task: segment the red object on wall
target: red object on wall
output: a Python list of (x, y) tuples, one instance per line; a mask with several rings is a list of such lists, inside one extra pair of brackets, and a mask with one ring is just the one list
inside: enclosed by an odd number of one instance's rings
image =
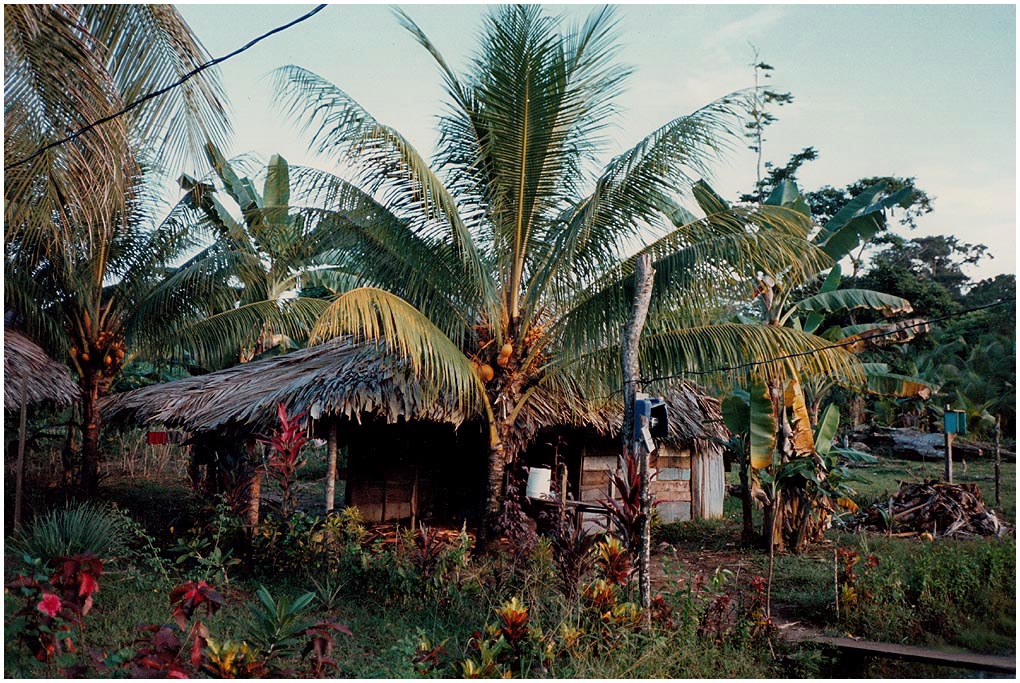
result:
[(160, 431), (158, 432), (148, 432), (147, 437), (147, 444), (152, 445), (163, 445), (168, 443), (168, 434), (164, 431)]

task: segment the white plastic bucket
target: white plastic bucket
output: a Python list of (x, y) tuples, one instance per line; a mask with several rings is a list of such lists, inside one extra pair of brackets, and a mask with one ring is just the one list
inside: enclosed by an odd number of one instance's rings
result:
[(526, 490), (526, 497), (547, 499), (550, 498), (551, 471), (549, 468), (535, 467), (530, 468)]

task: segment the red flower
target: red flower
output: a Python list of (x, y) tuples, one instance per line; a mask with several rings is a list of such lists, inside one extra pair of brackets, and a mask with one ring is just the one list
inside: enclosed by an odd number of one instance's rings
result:
[(52, 618), (55, 617), (62, 607), (61, 601), (57, 595), (49, 593), (43, 593), (43, 598), (36, 606), (39, 611), (46, 614)]

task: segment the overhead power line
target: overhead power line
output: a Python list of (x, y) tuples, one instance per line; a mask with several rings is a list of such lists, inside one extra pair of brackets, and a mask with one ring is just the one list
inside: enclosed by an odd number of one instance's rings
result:
[[(1016, 304), (1014, 299), (1001, 299), (997, 301), (910, 324), (896, 327), (895, 329), (858, 337), (852, 340), (834, 343), (820, 348), (786, 354), (781, 356), (744, 363), (732, 366), (726, 366), (697, 371), (693, 370), (675, 374), (659, 376), (637, 380), (643, 384), (647, 384), (674, 379), (682, 379), (692, 376), (702, 376), (751, 368), (776, 362), (810, 355), (828, 350), (852, 345), (859, 342), (898, 334), (904, 330), (928, 325), (983, 310), (1007, 304)], [(606, 400), (623, 391), (619, 388), (601, 399)]]
[(119, 111), (92, 122), (66, 137), (43, 146), (27, 157), (4, 167), (5, 172), (12, 170), (35, 159), (50, 149), (70, 142), (96, 127), (113, 120), (129, 112), (147, 101), (160, 96), (178, 87), (197, 74), (211, 67), (226, 61), (247, 50), (271, 36), (286, 30), (309, 19), (327, 7), (327, 4), (320, 4), (310, 11), (286, 24), (277, 27), (255, 38), (241, 47), (226, 55), (211, 60), (202, 64), (186, 74), (177, 81), (169, 85), (147, 94), (132, 102)]

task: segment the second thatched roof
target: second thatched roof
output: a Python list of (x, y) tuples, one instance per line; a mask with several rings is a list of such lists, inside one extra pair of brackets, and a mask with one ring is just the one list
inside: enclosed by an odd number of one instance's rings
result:
[(72, 380), (67, 367), (49, 357), (42, 348), (21, 333), (5, 326), (4, 333), (4, 410), (19, 410), (23, 401), (30, 405), (41, 403), (48, 403), (59, 406), (69, 405), (79, 398), (79, 389)]
[[(275, 427), (277, 404), (284, 403), (291, 414), (306, 412), (317, 418), (331, 416), (360, 421), (363, 417), (376, 416), (390, 422), (420, 420), (458, 425), (477, 416), (464, 411), (460, 401), (415, 377), (410, 364), (394, 358), (373, 345), (362, 345), (343, 339), (199, 376), (120, 393), (105, 400), (102, 407), (106, 423), (160, 424), (192, 432), (220, 432), (251, 435), (267, 433)], [(587, 427), (603, 435), (617, 434), (623, 422), (619, 402), (597, 406), (546, 388), (535, 391), (515, 421), (523, 446), (542, 428), (561, 426)], [(687, 443), (722, 434), (718, 401), (704, 395), (693, 384), (677, 383), (669, 391), (671, 441)]]

